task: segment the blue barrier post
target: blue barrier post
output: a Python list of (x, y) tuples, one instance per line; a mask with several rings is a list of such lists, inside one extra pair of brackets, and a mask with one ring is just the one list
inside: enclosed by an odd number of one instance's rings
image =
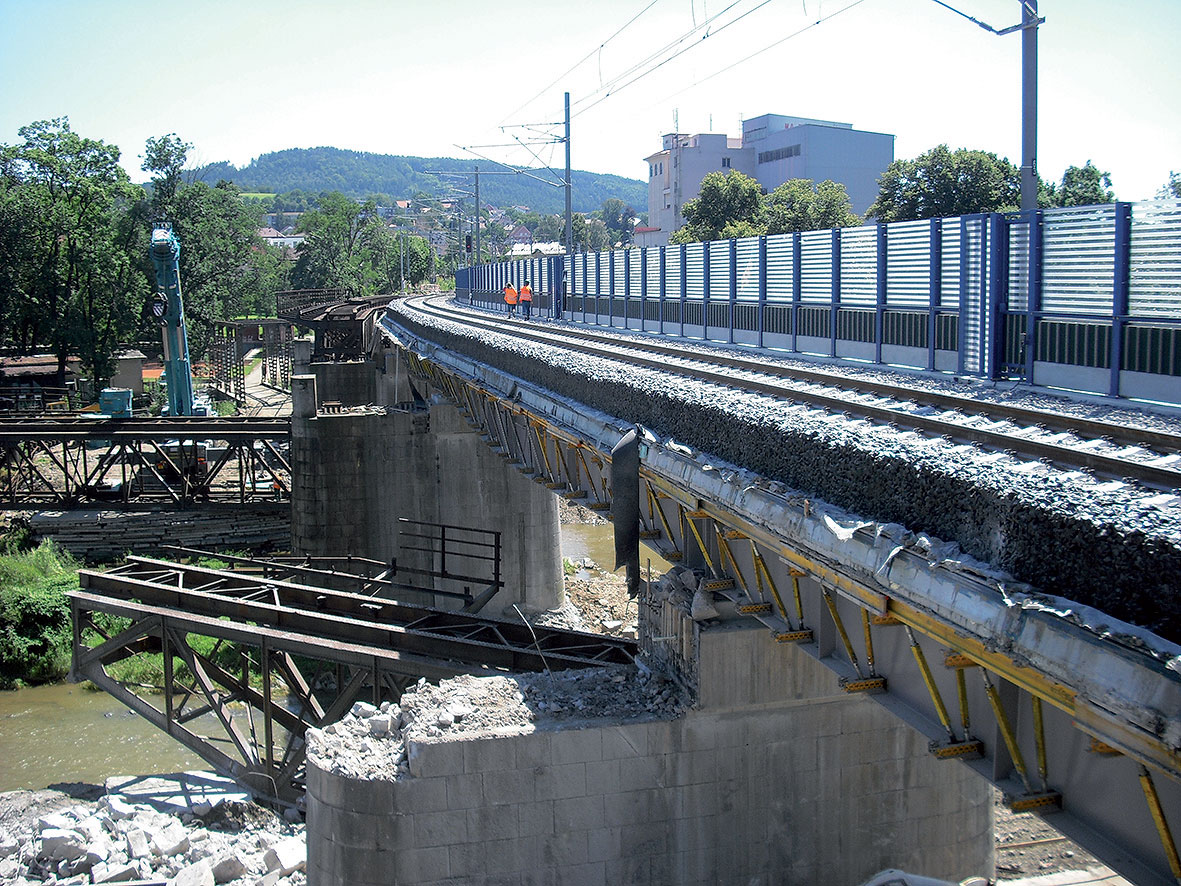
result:
[(1120, 374), (1123, 362), (1123, 338), (1129, 312), (1130, 288), (1130, 255), (1132, 216), (1132, 203), (1119, 201), (1115, 205), (1115, 233), (1111, 342), (1110, 347), (1110, 374), (1108, 396), (1118, 397), (1120, 390)]
[(646, 249), (640, 249), (640, 330), (645, 332), (646, 328), (646, 307), (648, 295), (648, 258)]
[(710, 257), (710, 242), (702, 243), (703, 279), (702, 326), (702, 340), (708, 340), (710, 289), (711, 266)]
[(614, 328), (614, 306), (616, 290), (615, 283), (615, 269), (616, 253), (612, 249), (608, 254), (608, 272), (609, 276), (608, 289), (609, 327)]
[(936, 364), (937, 331), (938, 313), (941, 306), (942, 284), (942, 220), (937, 218), (930, 220), (929, 249), (929, 299), (927, 329), (928, 346), (927, 371), (934, 371)]
[(1044, 233), (1043, 211), (1039, 209), (1024, 214), (1028, 219), (1028, 238), (1029, 262), (1027, 286), (1027, 311), (1024, 350), (1024, 370), (1026, 382), (1032, 384), (1034, 380), (1034, 366), (1037, 354), (1037, 336), (1042, 307), (1044, 243), (1043, 239)]
[(728, 342), (734, 344), (735, 310), (737, 295), (737, 240), (732, 237), (729, 241), (729, 323)]
[(687, 299), (687, 244), (680, 244), (679, 248), (680, 270), (680, 289), (679, 293), (680, 313), (680, 333), (681, 337), (685, 337), (685, 311)]
[(761, 349), (764, 345), (765, 325), (765, 315), (767, 300), (767, 237), (764, 235), (759, 237), (758, 254), (758, 302), (756, 323), (757, 327), (757, 347)]
[(1001, 213), (988, 213), (988, 228), (987, 321), (987, 377), (997, 381), (1001, 376), (1005, 346), (1004, 316), (1006, 312), (1008, 271), (1007, 258), (1007, 221)]
[(802, 296), (802, 234), (794, 231), (793, 236), (792, 287), (791, 329), (791, 352), (798, 352), (798, 344), (797, 340), (798, 334), (800, 305)]
[(830, 356), (835, 358), (837, 354), (837, 329), (841, 297), (841, 239), (839, 227), (831, 230), (831, 264), (832, 268), (831, 281), (830, 330)]
[(660, 334), (664, 334), (664, 310), (666, 294), (666, 246), (659, 246), (659, 280), (658, 303), (658, 330)]
[(874, 333), (875, 347), (875, 363), (882, 364), (882, 351), (884, 332), (884, 317), (887, 299), (888, 269), (888, 237), (886, 225), (878, 223), (876, 229), (876, 288)]

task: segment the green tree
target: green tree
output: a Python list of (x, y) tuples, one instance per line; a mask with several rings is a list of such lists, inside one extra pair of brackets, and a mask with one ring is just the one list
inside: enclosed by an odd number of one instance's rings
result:
[(756, 180), (732, 169), (728, 173), (713, 172), (706, 175), (702, 182), (698, 197), (685, 202), (682, 212), (687, 223), (670, 237), (670, 243), (685, 243), (719, 239), (734, 236), (748, 236), (766, 231), (763, 212), (761, 187)]
[(1170, 171), (1168, 180), (1157, 193), (1158, 199), (1181, 199), (1181, 173)]
[(612, 237), (613, 244), (627, 246), (631, 244), (634, 238), (634, 227), (637, 216), (635, 209), (618, 198), (609, 198), (603, 202), (599, 215)]
[(816, 186), (808, 179), (794, 179), (786, 182), (767, 195), (764, 201), (767, 234), (775, 234), (853, 226), (860, 224), (860, 218), (852, 212), (851, 201), (844, 186), (827, 179)]
[(375, 218), (375, 207), (368, 205), (364, 206), (336, 191), (322, 196), (318, 208), (304, 214), (301, 218), (298, 230), (306, 235), (298, 250), (298, 256), (293, 273), (293, 284), (298, 288), (339, 288), (358, 296), (365, 291), (365, 276), (362, 258), (362, 232)]
[(1059, 187), (1053, 191), (1054, 205), (1063, 207), (1086, 206), (1113, 202), (1115, 198), (1109, 173), (1101, 171), (1088, 160), (1083, 167), (1071, 166), (1065, 170)]
[(182, 140), (174, 133), (156, 138), (149, 138), (146, 143), (141, 167), (143, 171), (153, 173), (151, 202), (153, 211), (159, 219), (170, 217), (174, 201), (182, 181), (182, 173), (187, 156), (193, 145)]
[(1020, 205), (1020, 172), (1012, 163), (989, 152), (964, 149), (950, 150), (944, 143), (912, 160), (896, 160), (889, 165), (879, 180), (879, 195), (867, 212), (867, 216), (886, 222), (954, 216), (973, 213), (1015, 211)]
[[(130, 329), (137, 315), (128, 306), (145, 293), (131, 257), (140, 245), (126, 219), (144, 195), (119, 165), (120, 151), (116, 146), (80, 136), (72, 130), (66, 117), (26, 125), (19, 130), (23, 144), (0, 146), (0, 179), (4, 181), (0, 240), (9, 240), (3, 248), (5, 261), (14, 263), (0, 271), (0, 277), (13, 287), (0, 326), (25, 348), (49, 348), (58, 357), (58, 376), (63, 381), (67, 356), (77, 354), (99, 385), (110, 376), (117, 343)], [(20, 243), (11, 243), (14, 232), (19, 234)]]
[(223, 181), (212, 187), (202, 181), (182, 186), (176, 193), (168, 219), (181, 242), (180, 273), (190, 347), (195, 359), (206, 354), (216, 320), (255, 315), (271, 316), (275, 310), (274, 294), (283, 284), (281, 258), (258, 235), (262, 210), (243, 203), (236, 185)]

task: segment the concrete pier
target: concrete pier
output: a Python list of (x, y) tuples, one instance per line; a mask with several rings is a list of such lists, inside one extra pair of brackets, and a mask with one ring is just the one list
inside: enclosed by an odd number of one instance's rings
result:
[(701, 631), (698, 651), (703, 679), (696, 709), (674, 719), (644, 718), (582, 722), (581, 727), (409, 742), (409, 775), (350, 779), (316, 765), (315, 737), (308, 769), (308, 882), (313, 886), (336, 884), (553, 883), (574, 884), (854, 884), (889, 866), (952, 880), (993, 873), (990, 787), (965, 766), (930, 756), (925, 738), (865, 696), (840, 692), (829, 670), (794, 645), (773, 643), (765, 632), (736, 624)]
[(549, 609), (561, 604), (563, 590), (556, 496), (512, 469), (486, 447), (451, 405), (442, 402), (409, 412), (376, 407), (317, 413), (314, 403), (333, 399), (333, 388), (320, 388), (319, 379), (301, 375), (293, 378), (292, 469), (292, 550), (316, 556), (354, 555), (428, 568), (434, 565), (420, 554), (399, 549), (399, 518), (501, 532), (503, 590), (483, 610), (496, 615), (516, 604), (523, 609)]

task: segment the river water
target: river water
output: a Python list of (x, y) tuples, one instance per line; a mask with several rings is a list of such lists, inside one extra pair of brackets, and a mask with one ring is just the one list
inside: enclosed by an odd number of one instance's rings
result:
[[(100, 785), (108, 776), (163, 773), (209, 768), (207, 763), (104, 692), (85, 689), (81, 684), (60, 684), (0, 693), (0, 791), (43, 788), (58, 783), (83, 782)], [(572, 560), (589, 558), (605, 570), (614, 564), (614, 545), (611, 525), (562, 525), (561, 555)]]

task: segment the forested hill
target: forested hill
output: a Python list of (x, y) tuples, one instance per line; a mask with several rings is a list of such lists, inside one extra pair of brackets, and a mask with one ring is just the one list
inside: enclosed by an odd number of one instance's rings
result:
[[(198, 178), (212, 184), (221, 179), (230, 180), (245, 192), (284, 193), (298, 190), (310, 194), (336, 190), (357, 200), (373, 195), (386, 195), (394, 199), (407, 198), (420, 191), (443, 198), (453, 186), (471, 192), (472, 177), (430, 175), (425, 170), (470, 171), (479, 164), (482, 172), (504, 171), (490, 162), (373, 154), (326, 147), (306, 149), (290, 149), (262, 155), (241, 169), (227, 162), (210, 164), (195, 171)], [(480, 175), (480, 202), (500, 207), (521, 205), (546, 215), (564, 212), (564, 190), (523, 175)], [(587, 212), (599, 209), (607, 198), (619, 198), (640, 212), (647, 210), (647, 187), (645, 182), (615, 176), (574, 170), (573, 175), (572, 203), (574, 211)], [(529, 170), (535, 176), (559, 180), (543, 171)]]

